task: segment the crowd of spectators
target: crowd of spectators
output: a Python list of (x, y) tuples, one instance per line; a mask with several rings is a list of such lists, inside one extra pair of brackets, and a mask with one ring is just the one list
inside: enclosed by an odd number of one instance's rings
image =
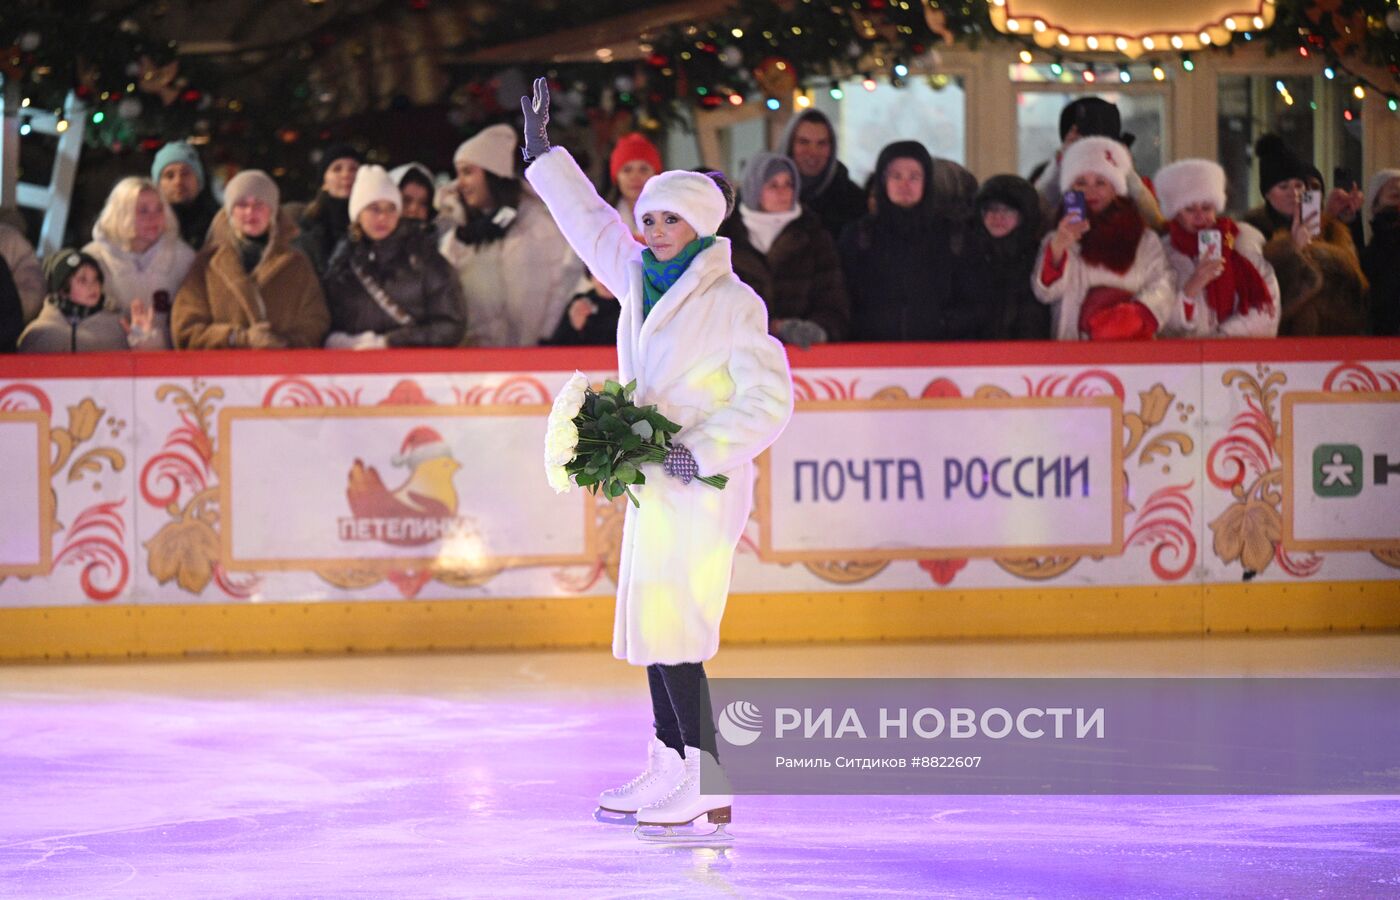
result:
[[(1400, 168), (1377, 171), (1363, 185), (1325, 185), (1318, 169), (1274, 134), (1256, 142), (1259, 203), (1238, 219), (1227, 215), (1225, 172), (1211, 159), (1180, 159), (1150, 174), (1138, 172), (1115, 105), (1087, 96), (1067, 105), (1060, 119), (1061, 148), (1027, 179), (1004, 173), (979, 182), (967, 169), (906, 139), (885, 146), (866, 185), (856, 185), (838, 155), (837, 130), (823, 113), (810, 109), (793, 118), (775, 148), (748, 159), (737, 174), (738, 202), (718, 233), (730, 241), (734, 272), (766, 301), (772, 334), (797, 347), (844, 341), (1094, 340), (1400, 334)], [(133, 349), (569, 345), (613, 343), (619, 313), (617, 299), (587, 273), (523, 177), (515, 127), (487, 126), (456, 149), (450, 175), (438, 177), (422, 162), (372, 166), (350, 143), (328, 146), (320, 156), (320, 179), (308, 204), (283, 204), (276, 181), (258, 169), (239, 172), (216, 195), (195, 147), (172, 141), (155, 154), (149, 177), (124, 177), (112, 188), (87, 245), (58, 250), (41, 263), (20, 230), (0, 223), (0, 350), (36, 353)], [(664, 169), (660, 151), (645, 135), (629, 133), (617, 142), (608, 161), (606, 195), (635, 235), (634, 205), (646, 181)]]

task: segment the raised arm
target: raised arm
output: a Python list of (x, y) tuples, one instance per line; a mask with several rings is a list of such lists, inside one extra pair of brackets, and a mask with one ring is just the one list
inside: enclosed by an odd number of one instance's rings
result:
[(524, 176), (549, 209), (555, 222), (574, 251), (594, 275), (616, 295), (625, 296), (628, 285), (628, 265), (638, 258), (641, 248), (617, 213), (597, 192), (566, 149), (550, 147), (547, 135), (549, 96), (546, 78), (536, 79), (533, 98), (521, 98), (525, 116), (524, 153), (530, 161)]

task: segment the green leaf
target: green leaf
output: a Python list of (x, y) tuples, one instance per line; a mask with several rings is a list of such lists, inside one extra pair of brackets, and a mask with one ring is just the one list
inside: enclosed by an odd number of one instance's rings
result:
[(575, 483), (580, 487), (587, 487), (598, 484), (598, 480), (595, 476), (587, 474), (580, 474), (575, 476)]
[(599, 398), (595, 407), (597, 414), (600, 419), (608, 414), (616, 412), (618, 405), (616, 401), (612, 397), (604, 396)]
[(642, 439), (636, 433), (632, 433), (625, 436), (622, 440), (620, 444), (621, 449), (625, 452), (631, 452), (640, 448), (642, 444)]
[(606, 484), (605, 492), (608, 499), (614, 499), (622, 494), (625, 490), (625, 486), (619, 482), (610, 480)]
[(625, 396), (630, 399), (635, 391), (637, 382), (635, 378), (626, 385), (622, 389)]
[(629, 484), (635, 483), (639, 474), (638, 469), (630, 463), (624, 462), (615, 469), (614, 475), (620, 483)]
[(623, 436), (630, 433), (630, 427), (614, 414), (608, 414), (600, 417), (599, 422), (600, 428), (609, 439), (620, 441)]
[(620, 398), (625, 396), (623, 386), (618, 382), (611, 380), (607, 380), (604, 386), (604, 390), (607, 394)]

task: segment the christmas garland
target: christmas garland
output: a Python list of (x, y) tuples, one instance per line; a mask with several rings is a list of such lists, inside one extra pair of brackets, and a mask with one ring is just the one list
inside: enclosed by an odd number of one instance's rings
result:
[[(1001, 34), (991, 26), (986, 0), (745, 0), (713, 20), (641, 35), (643, 59), (552, 67), (551, 73), (580, 122), (597, 110), (627, 112), (643, 127), (656, 129), (684, 118), (687, 108), (714, 109), (758, 100), (771, 106), (788, 102), (796, 87), (828, 86), (836, 97), (842, 79), (881, 76), (902, 84), (915, 60), (936, 71), (938, 48), (988, 39), (1021, 44), (1027, 56), (1048, 56), (1025, 38)], [(118, 152), (155, 148), (168, 139), (194, 137), (238, 155), (252, 154), (270, 168), (304, 162), (301, 140), (327, 137), (327, 126), (303, 124), (317, 121), (318, 95), (310, 77), (319, 55), (368, 21), (365, 15), (329, 22), (319, 31), (291, 37), (277, 50), (278, 76), (265, 78), (257, 98), (241, 99), (221, 87), (246, 74), (237, 58), (211, 59), (180, 57), (177, 44), (151, 36), (140, 12), (117, 18), (98, 14), (84, 18), (21, 0), (22, 8), (0, 21), (0, 73), (35, 109), (62, 112), (69, 91), (86, 105), (88, 143)], [(1400, 9), (1395, 0), (1279, 0), (1274, 25), (1267, 32), (1237, 34), (1235, 40), (1261, 40), (1273, 51), (1315, 56), (1332, 73), (1352, 84), (1356, 98), (1378, 90), (1395, 110), (1400, 96)], [(473, 0), (455, 0), (474, 25), (467, 50), (538, 36), (541, 21), (560, 29), (636, 11), (645, 5), (633, 0), (544, 0), (527, 16)], [(515, 114), (513, 103), (500, 100), (521, 80), (518, 72), (448, 66), (454, 86), (445, 96), (455, 125), (464, 133)], [(1076, 59), (1087, 73), (1116, 64), (1111, 53)], [(412, 0), (411, 9), (422, 11), (432, 0)]]

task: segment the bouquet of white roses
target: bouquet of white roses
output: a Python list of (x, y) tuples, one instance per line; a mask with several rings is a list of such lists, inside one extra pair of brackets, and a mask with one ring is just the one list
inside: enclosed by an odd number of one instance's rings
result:
[[(681, 427), (658, 412), (654, 405), (639, 407), (631, 400), (636, 381), (624, 386), (609, 379), (601, 393), (593, 391), (586, 376), (577, 371), (556, 396), (549, 418), (545, 444), (545, 465), (548, 481), (558, 494), (569, 491), (574, 484), (612, 499), (625, 494), (636, 507), (639, 503), (629, 486), (645, 483), (646, 477), (639, 468), (646, 463), (662, 463), (671, 447), (671, 438)], [(721, 490), (727, 482), (726, 476), (710, 476), (697, 480)]]

